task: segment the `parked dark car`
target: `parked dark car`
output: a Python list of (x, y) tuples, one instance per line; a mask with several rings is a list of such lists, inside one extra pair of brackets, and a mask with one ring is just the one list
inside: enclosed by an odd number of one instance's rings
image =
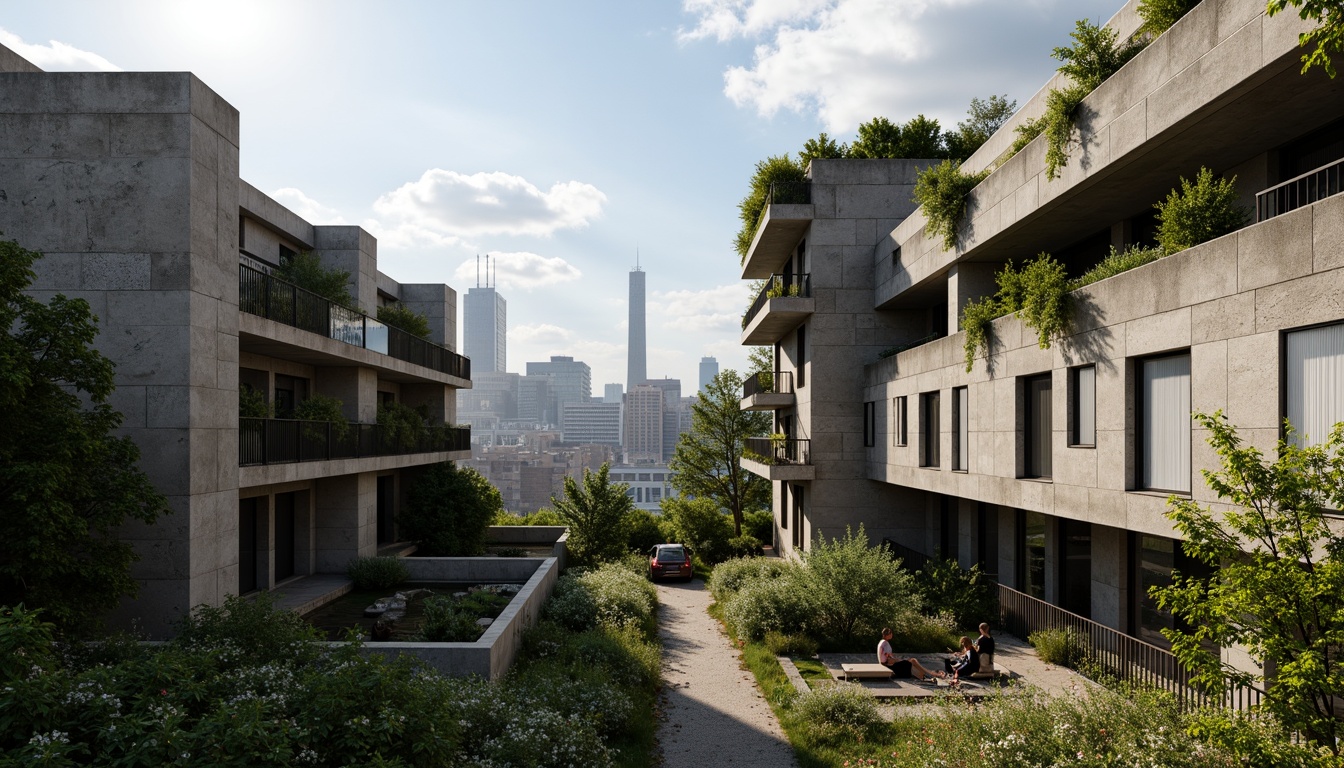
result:
[(660, 578), (679, 577), (687, 581), (691, 581), (693, 574), (693, 568), (691, 560), (691, 551), (682, 544), (660, 544), (654, 546), (650, 551), (649, 578), (655, 581)]

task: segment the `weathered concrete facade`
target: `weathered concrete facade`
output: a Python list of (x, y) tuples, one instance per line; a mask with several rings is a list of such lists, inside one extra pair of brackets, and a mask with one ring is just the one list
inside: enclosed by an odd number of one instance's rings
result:
[[(445, 285), (400, 286), (376, 271), (376, 241), (357, 227), (322, 227), (304, 221), (239, 178), (239, 112), (190, 73), (46, 73), (0, 47), (0, 232), (27, 248), (42, 252), (31, 293), (43, 300), (58, 293), (87, 300), (99, 321), (98, 348), (116, 364), (116, 391), (111, 404), (125, 416), (123, 431), (141, 447), (142, 466), (170, 502), (173, 513), (152, 525), (128, 525), (122, 534), (139, 552), (140, 595), (116, 616), (160, 635), (194, 604), (219, 604), (226, 595), (310, 573), (342, 571), (349, 557), (377, 551), (378, 485), (394, 507), (413, 468), (449, 458), (468, 458), (467, 450), (240, 467), (240, 378), (275, 404), (283, 387), (339, 397), (349, 419), (372, 423), (379, 403), (389, 398), (427, 407), (433, 417), (452, 422), (456, 391), (470, 380), (240, 310), (240, 258), (266, 270), (288, 252), (315, 251), (327, 265), (350, 270), (358, 308), (371, 314), (384, 302), (401, 298), (430, 316), (434, 339), (449, 347), (455, 336), (455, 293)], [(244, 516), (258, 527), (252, 540), (239, 527)], [(240, 566), (240, 551), (256, 552), (256, 560)]]
[[(1164, 510), (1171, 491), (1212, 502), (1200, 471), (1218, 466), (1201, 430), (1186, 424), (1187, 456), (1160, 454), (1147, 430), (1145, 397), (1162, 364), (1175, 365), (1189, 412), (1223, 411), (1250, 443), (1272, 450), (1295, 396), (1288, 391), (1288, 341), (1314, 329), (1344, 329), (1344, 196), (1329, 197), (1257, 222), (1222, 237), (1073, 292), (1074, 317), (1065, 338), (1042, 350), (1034, 331), (1012, 315), (992, 322), (992, 347), (966, 371), (960, 309), (997, 289), (993, 275), (1010, 259), (1018, 263), (1050, 251), (1077, 277), (1114, 248), (1152, 244), (1152, 205), (1204, 166), (1232, 178), (1244, 203), (1253, 206), (1258, 193), (1344, 158), (1344, 86), (1318, 70), (1302, 76), (1296, 41), (1305, 24), (1293, 15), (1266, 16), (1262, 3), (1206, 0), (1084, 100), (1068, 164), (1054, 181), (1045, 176), (1043, 138), (1004, 160), (1015, 125), (1042, 112), (1045, 88), (962, 167), (994, 170), (971, 194), (955, 249), (925, 230), (924, 212), (892, 208), (900, 222), (874, 234), (858, 216), (854, 245), (867, 245), (866, 302), (851, 312), (818, 303), (803, 325), (810, 340), (831, 322), (893, 329), (876, 349), (855, 335), (849, 358), (810, 359), (809, 381), (862, 382), (859, 396), (799, 390), (797, 412), (815, 433), (820, 414), (854, 425), (848, 434), (869, 438), (862, 451), (834, 458), (852, 473), (850, 496), (882, 501), (855, 509), (854, 519), (920, 553), (955, 555), (965, 566), (980, 563), (1004, 583), (1153, 642), (1161, 619), (1144, 600), (1145, 587), (1184, 557)], [(774, 250), (815, 248), (820, 217), (797, 224), (799, 206), (769, 206), (744, 269)], [(834, 514), (815, 500), (832, 494), (801, 481), (807, 495), (802, 515), (828, 521)], [(1124, 36), (1137, 28), (1134, 1), (1109, 22)], [(743, 462), (763, 475), (781, 469)], [(877, 350), (893, 345), (901, 350), (880, 359)]]

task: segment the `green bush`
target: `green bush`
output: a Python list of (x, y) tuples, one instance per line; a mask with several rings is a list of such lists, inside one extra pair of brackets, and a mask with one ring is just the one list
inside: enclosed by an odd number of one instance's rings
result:
[(426, 316), (408, 308), (402, 302), (378, 307), (377, 314), (377, 321), (396, 327), (423, 339), (429, 339), (431, 329)]
[(914, 193), (915, 202), (924, 210), (927, 232), (933, 236), (941, 236), (944, 250), (953, 250), (957, 247), (958, 233), (965, 213), (967, 195), (989, 174), (988, 170), (973, 174), (966, 174), (961, 171), (959, 164), (951, 160), (945, 160), (918, 173)]
[(819, 600), (813, 592), (803, 569), (798, 569), (780, 577), (750, 581), (723, 604), (723, 618), (736, 636), (753, 641), (759, 640), (772, 631), (784, 634), (809, 634), (820, 609)]
[[(331, 436), (335, 441), (343, 440), (349, 432), (349, 423), (343, 415), (343, 402), (339, 399), (318, 394), (312, 394), (295, 408), (291, 418), (308, 422), (327, 422), (331, 424), (330, 431)], [(327, 430), (314, 424), (304, 424), (304, 434), (310, 439), (324, 439)]]
[(1235, 179), (1214, 179), (1212, 171), (1202, 167), (1193, 183), (1182, 177), (1180, 181), (1180, 191), (1173, 189), (1166, 199), (1156, 204), (1158, 227), (1157, 239), (1160, 247), (1167, 253), (1174, 253), (1235, 231), (1245, 225), (1249, 213), (1240, 205), (1234, 185)]
[(1141, 0), (1137, 10), (1139, 15), (1143, 22), (1138, 31), (1154, 38), (1158, 37), (1173, 25), (1197, 4), (1200, 0)]
[(774, 579), (794, 574), (801, 568), (800, 564), (794, 561), (775, 558), (740, 558), (725, 561), (717, 565), (708, 583), (708, 587), (716, 601), (723, 603), (749, 584), (757, 581)]
[(626, 521), (628, 546), (631, 551), (643, 554), (648, 552), (654, 545), (667, 542), (670, 538), (664, 521), (650, 511), (636, 508), (627, 515)]
[(998, 609), (997, 596), (992, 582), (981, 570), (978, 564), (967, 570), (951, 559), (932, 559), (915, 576), (915, 581), (926, 609), (948, 614), (958, 629), (976, 628), (981, 622), (997, 623)]
[(763, 543), (768, 543), (774, 540), (774, 520), (773, 513), (768, 509), (758, 509), (746, 512), (743, 516), (743, 534), (753, 537)]
[(239, 412), (240, 418), (268, 418), (272, 416), (271, 407), (264, 392), (255, 389), (249, 385), (244, 384), (239, 389)]
[(352, 559), (347, 566), (346, 575), (354, 581), (355, 588), (359, 590), (388, 589), (401, 583), (409, 578), (409, 572), (400, 557), (383, 556), (381, 557), (361, 557)]
[(761, 557), (764, 553), (763, 546), (760, 540), (750, 535), (744, 535), (729, 539), (725, 546), (726, 555), (730, 558), (751, 557)]
[(793, 701), (791, 720), (803, 730), (808, 741), (826, 744), (860, 742), (872, 739), (885, 725), (873, 695), (866, 689), (851, 685), (832, 685), (814, 689), (802, 694)]
[(773, 630), (766, 633), (763, 639), (764, 644), (775, 656), (799, 656), (809, 658), (816, 655), (819, 647), (817, 642), (804, 634), (785, 634)]
[(743, 261), (754, 238), (758, 222), (769, 201), (770, 186), (776, 182), (788, 183), (805, 181), (805, 167), (791, 159), (788, 153), (777, 156), (771, 156), (757, 163), (751, 180), (748, 194), (739, 202), (738, 207), (741, 224), (734, 241), (735, 248)]
[(350, 272), (337, 269), (329, 269), (323, 266), (317, 256), (311, 252), (302, 252), (294, 255), (287, 260), (283, 260), (279, 268), (275, 270), (275, 276), (280, 279), (323, 297), (332, 302), (350, 308), (355, 308), (356, 301), (349, 291)]
[(0, 606), (0, 684), (18, 680), (31, 674), (34, 669), (49, 670), (55, 662), (53, 641), (55, 626), (51, 623), (43, 621), (40, 617), (41, 610), (26, 610), (22, 603), (16, 606)]
[(662, 504), (664, 519), (676, 539), (687, 545), (708, 564), (716, 564), (729, 557), (728, 542), (733, 536), (733, 525), (731, 520), (712, 499), (704, 498), (689, 499), (685, 498), (666, 499)]
[(1129, 246), (1123, 251), (1118, 251), (1112, 246), (1109, 253), (1100, 263), (1078, 278), (1072, 281), (1070, 285), (1072, 291), (1155, 261), (1167, 255), (1161, 248), (1147, 248), (1139, 246)]
[(847, 528), (845, 538), (827, 541), (823, 536), (804, 557), (806, 581), (817, 606), (813, 615), (820, 637), (838, 640), (850, 640), (859, 635), (873, 636), (895, 616), (920, 609), (920, 601), (911, 575), (902, 570), (885, 548), (869, 546), (864, 529), (861, 525), (856, 533)]
[(1027, 641), (1036, 648), (1039, 658), (1046, 663), (1075, 668), (1087, 659), (1087, 647), (1081, 635), (1071, 629), (1046, 629), (1031, 633)]
[(479, 615), (469, 607), (448, 596), (437, 595), (426, 598), (423, 603), (424, 618), (418, 640), (429, 642), (474, 642), (479, 639), (484, 630), (477, 622)]
[(657, 591), (647, 580), (643, 572), (620, 563), (609, 563), (594, 569), (572, 569), (560, 578), (551, 599), (547, 603), (543, 612), (544, 617), (572, 631), (581, 632), (599, 627), (608, 628), (634, 627), (651, 638), (656, 630)]
[(503, 506), (500, 492), (477, 471), (471, 468), (459, 468), (452, 462), (444, 462), (431, 467), (411, 485), (408, 502), (398, 515), (397, 524), (400, 535), (417, 543), (421, 554), (429, 556), (468, 556), (484, 553), (485, 532)]
[(961, 321), (961, 329), (964, 333), (964, 348), (965, 370), (969, 373), (973, 368), (976, 355), (982, 353), (988, 356), (991, 351), (991, 323), (996, 319), (1009, 313), (1000, 306), (994, 296), (985, 296), (978, 300), (969, 300), (962, 310)]
[(602, 668), (579, 665), (561, 666), (535, 666), (522, 670), (511, 678), (512, 688), (520, 707), (540, 706), (558, 712), (564, 717), (593, 723), (601, 735), (609, 737), (627, 730), (631, 727), (631, 719), (637, 715), (631, 697), (615, 684), (610, 674)]
[(412, 451), (424, 445), (430, 434), (430, 427), (425, 416), (417, 409), (402, 403), (394, 402), (379, 405), (376, 414), (376, 421), (379, 427), (380, 437), (383, 443), (402, 451)]

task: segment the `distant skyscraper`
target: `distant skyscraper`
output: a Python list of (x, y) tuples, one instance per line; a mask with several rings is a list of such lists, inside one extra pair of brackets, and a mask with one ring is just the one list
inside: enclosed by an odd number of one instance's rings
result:
[(712, 357), (702, 357), (699, 366), (699, 387), (698, 392), (703, 392), (707, 387), (719, 373), (719, 367), (716, 358)]
[(464, 310), (463, 351), (472, 361), (473, 372), (506, 372), (506, 302), (492, 284), (489, 259), (487, 255), (486, 260), (486, 286), (480, 285), (479, 256), (477, 286), (470, 289), (464, 298)]
[(610, 403), (614, 402), (619, 403), (623, 402), (623, 389), (621, 384), (617, 383), (609, 383), (604, 385), (604, 393), (603, 402)]
[(631, 391), (647, 379), (645, 287), (645, 274), (638, 265), (630, 272), (629, 280), (628, 358), (626, 392)]
[(630, 389), (626, 395), (624, 426), (624, 449), (627, 464), (649, 463), (663, 462), (663, 428), (664, 394), (659, 388), (642, 384)]
[(591, 396), (591, 371), (588, 365), (569, 356), (551, 356), (549, 362), (527, 362), (526, 373), (529, 377), (543, 375), (552, 377), (550, 392), (554, 407), (551, 412), (558, 418), (559, 414), (559, 407), (565, 403), (587, 403)]

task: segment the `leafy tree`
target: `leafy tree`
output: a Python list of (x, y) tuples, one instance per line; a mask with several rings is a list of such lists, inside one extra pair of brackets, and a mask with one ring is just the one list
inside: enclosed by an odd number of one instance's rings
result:
[(626, 492), (628, 485), (623, 483), (612, 484), (609, 480), (609, 464), (604, 463), (596, 473), (585, 469), (581, 486), (570, 475), (564, 478), (564, 499), (552, 498), (552, 505), (556, 513), (569, 528), (568, 549), (578, 564), (593, 565), (618, 560), (626, 551), (627, 542), (626, 531), (627, 519), (634, 508), (633, 502)]
[(1274, 669), (1264, 704), (1289, 731), (1302, 732), (1339, 755), (1338, 737), (1344, 734), (1340, 697), (1344, 695), (1344, 535), (1334, 529), (1325, 511), (1344, 509), (1344, 423), (1335, 425), (1327, 441), (1310, 447), (1299, 447), (1293, 439), (1290, 424), (1276, 447), (1277, 458), (1269, 462), (1256, 447), (1244, 445), (1222, 412), (1195, 415), (1222, 463), (1220, 471), (1203, 471), (1206, 483), (1229, 508), (1221, 513), (1187, 498), (1170, 497), (1167, 514), (1185, 539), (1185, 551), (1214, 570), (1207, 578), (1176, 574), (1170, 587), (1151, 589), (1160, 606), (1181, 619), (1188, 628), (1163, 630), (1180, 662), (1194, 673), (1196, 682), (1217, 689), (1228, 682), (1243, 685), (1266, 682), (1263, 674), (1251, 673), (1224, 662), (1209, 646), (1242, 646), (1255, 662)]
[(432, 556), (469, 556), (483, 553), (486, 530), (503, 507), (501, 494), (486, 478), (474, 469), (459, 467), (450, 461), (434, 465), (412, 484), (407, 504), (398, 516), (397, 525), (402, 536), (419, 544), (420, 554)]
[(818, 137), (806, 140), (803, 150), (799, 152), (799, 162), (804, 168), (814, 159), (833, 159), (849, 157), (849, 146), (845, 144), (838, 144), (823, 131)]
[(899, 151), (892, 157), (905, 158), (942, 158), (946, 156), (942, 132), (938, 121), (920, 114), (907, 122), (901, 129)]
[(1139, 31), (1154, 38), (1161, 35), (1198, 3), (1200, 0), (1141, 0), (1137, 10), (1140, 17), (1143, 21)]
[(748, 356), (748, 375), (763, 372), (773, 372), (774, 368), (774, 364), (773, 349), (768, 346), (759, 346), (755, 347), (751, 347)]
[(377, 319), (381, 322), (393, 326), (424, 339), (428, 339), (430, 335), (430, 326), (426, 316), (408, 308), (399, 302), (391, 305), (380, 306), (377, 311)]
[(23, 293), (33, 279), (32, 263), (41, 255), (9, 242), (0, 242), (0, 577), (0, 604), (40, 609), (65, 634), (95, 627), (98, 615), (138, 590), (129, 568), (138, 559), (130, 545), (117, 539), (117, 529), (131, 519), (148, 524), (169, 511), (167, 503), (138, 465), (140, 451), (130, 439), (111, 435), (123, 419), (107, 402), (114, 388), (113, 364), (92, 347), (98, 324), (85, 300), (56, 295), (46, 305)]
[(349, 291), (350, 272), (337, 269), (329, 269), (323, 266), (317, 256), (311, 252), (304, 252), (293, 255), (274, 272), (278, 278), (321, 296), (334, 303), (353, 308), (356, 301)]
[(681, 436), (669, 465), (673, 473), (672, 484), (681, 496), (709, 499), (732, 515), (735, 535), (742, 535), (742, 517), (745, 511), (769, 506), (771, 483), (739, 466), (745, 439), (766, 434), (770, 426), (770, 415), (763, 413), (740, 410), (741, 379), (735, 370), (728, 369), (716, 376), (692, 405), (692, 429)]
[(968, 111), (968, 119), (958, 123), (956, 132), (949, 132), (944, 135), (948, 155), (953, 158), (964, 159), (969, 157), (993, 135), (1016, 111), (1017, 105), (1016, 100), (1009, 100), (1006, 95), (991, 95), (988, 99), (972, 98)]
[(1336, 71), (1329, 53), (1344, 53), (1344, 9), (1337, 0), (1267, 0), (1267, 14), (1273, 16), (1282, 11), (1290, 5), (1298, 9), (1300, 18), (1320, 22), (1316, 28), (1299, 35), (1299, 46), (1306, 49), (1314, 40), (1316, 48), (1302, 56), (1304, 74), (1314, 65), (1321, 66), (1332, 80), (1336, 77)]
[(690, 547), (694, 553), (707, 563), (713, 564), (721, 561), (729, 555), (728, 542), (734, 536), (732, 523), (727, 515), (713, 500), (706, 498), (667, 498), (661, 504), (662, 512), (676, 538)]
[(901, 128), (886, 118), (878, 116), (867, 122), (860, 124), (857, 129), (858, 137), (850, 147), (850, 156), (856, 158), (895, 158), (901, 156)]
[(777, 182), (801, 182), (805, 180), (805, 164), (797, 163), (786, 153), (778, 156), (771, 156), (757, 163), (750, 185), (748, 195), (739, 202), (739, 213), (741, 225), (735, 239), (735, 246), (740, 258), (744, 260), (754, 237), (759, 219), (765, 208), (771, 202), (769, 198), (771, 185)]
[(804, 556), (807, 577), (818, 606), (817, 625), (825, 637), (848, 640), (854, 638), (858, 629), (870, 634), (882, 626), (894, 623), (892, 618), (916, 612), (921, 604), (912, 575), (904, 571), (885, 547), (870, 547), (863, 526), (856, 532), (847, 528), (845, 538), (826, 541), (824, 535)]
[(1245, 225), (1249, 214), (1239, 202), (1233, 179), (1214, 179), (1212, 171), (1202, 167), (1193, 184), (1182, 176), (1179, 191), (1173, 189), (1165, 200), (1155, 204), (1159, 224), (1157, 238), (1160, 247), (1167, 253), (1174, 253), (1234, 231)]
[(669, 541), (671, 537), (669, 530), (670, 526), (665, 519), (655, 515), (648, 510), (636, 508), (631, 510), (626, 522), (627, 534), (627, 542), (629, 550), (638, 553), (647, 553), (654, 545)]

